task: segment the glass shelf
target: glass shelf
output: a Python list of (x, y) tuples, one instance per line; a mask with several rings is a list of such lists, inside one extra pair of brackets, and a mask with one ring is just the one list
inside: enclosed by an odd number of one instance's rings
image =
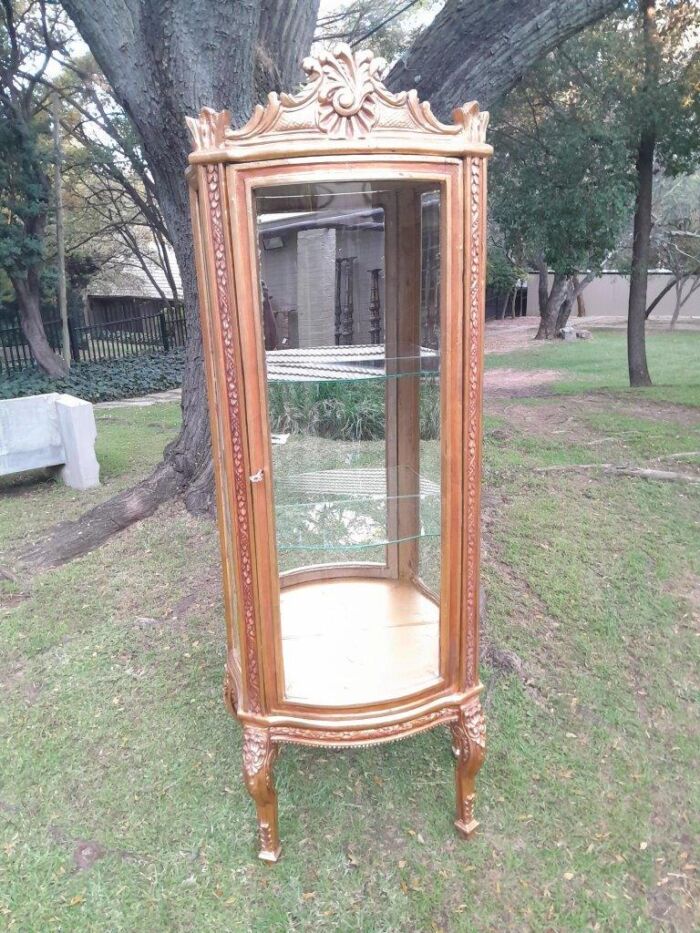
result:
[(269, 382), (281, 383), (336, 382), (376, 379), (386, 379), (411, 376), (428, 377), (437, 377), (439, 373), (440, 354), (438, 350), (427, 347), (420, 347), (420, 355), (386, 358), (384, 344), (272, 350), (266, 351), (267, 377)]
[[(276, 483), (276, 517), (278, 550), (283, 551), (344, 551), (378, 547), (405, 540), (439, 537), (441, 515), (439, 485), (431, 480), (399, 469), (391, 477), (384, 468), (365, 468), (321, 470), (291, 475)], [(390, 521), (396, 526), (396, 513), (413, 517), (414, 533), (400, 535), (389, 527)], [(402, 495), (389, 495), (388, 490), (399, 488), (411, 491)]]

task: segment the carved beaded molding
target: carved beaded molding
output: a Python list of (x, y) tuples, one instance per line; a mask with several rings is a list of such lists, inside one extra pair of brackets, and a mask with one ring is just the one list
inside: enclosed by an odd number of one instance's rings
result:
[(477, 681), (478, 650), (476, 633), (478, 629), (479, 506), (480, 452), (479, 413), (481, 405), (480, 391), (481, 327), (482, 312), (481, 303), (481, 286), (483, 255), (481, 236), (481, 220), (480, 207), (482, 176), (480, 160), (473, 159), (469, 161), (467, 177), (470, 232), (470, 251), (468, 259), (468, 293), (469, 349), (467, 377), (466, 458), (466, 504), (467, 512), (466, 535), (466, 573), (467, 597), (466, 601), (467, 621), (467, 683), (472, 685)]
[(454, 125), (444, 124), (435, 117), (428, 103), (419, 101), (416, 90), (391, 93), (379, 77), (387, 64), (368, 51), (353, 52), (348, 45), (339, 44), (332, 50), (304, 60), (303, 68), (307, 75), (307, 83), (297, 95), (270, 93), (266, 106), (258, 105), (250, 121), (240, 129), (231, 129), (229, 112), (203, 109), (198, 118), (187, 118), (194, 146), (191, 162), (208, 161), (207, 157), (237, 161), (317, 151), (322, 141), (324, 152), (380, 151), (395, 152), (437, 151), (457, 155), (471, 152), (487, 155), (492, 151), (484, 143), (489, 114), (480, 112), (475, 101), (453, 111)]
[(240, 565), (240, 586), (244, 625), (245, 649), (248, 677), (248, 698), (251, 711), (260, 712), (260, 689), (258, 667), (254, 588), (247, 493), (247, 486), (241, 418), (239, 376), (234, 345), (235, 339), (234, 328), (229, 300), (228, 277), (218, 168), (211, 165), (206, 169), (211, 232), (214, 251), (217, 308), (221, 323), (226, 375), (226, 388), (232, 444), (234, 481), (235, 508), (234, 517), (236, 523)]

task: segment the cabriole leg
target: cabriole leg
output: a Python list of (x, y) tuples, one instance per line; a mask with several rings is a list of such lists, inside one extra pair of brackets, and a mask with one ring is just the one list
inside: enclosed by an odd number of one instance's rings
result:
[(456, 796), (456, 815), (455, 826), (460, 835), (466, 838), (473, 834), (479, 824), (474, 817), (474, 808), (476, 776), (485, 758), (485, 724), (480, 702), (476, 699), (460, 710), (457, 722), (453, 724), (453, 749), (456, 755), (455, 772)]
[(278, 828), (277, 797), (274, 789), (272, 769), (278, 753), (278, 746), (271, 740), (269, 730), (245, 725), (243, 740), (243, 769), (246, 786), (256, 806), (260, 844), (259, 858), (265, 861), (274, 862), (278, 860), (281, 851)]

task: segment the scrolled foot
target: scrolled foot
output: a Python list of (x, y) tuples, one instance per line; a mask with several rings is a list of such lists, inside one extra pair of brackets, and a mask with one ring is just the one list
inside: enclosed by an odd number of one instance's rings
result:
[(274, 788), (272, 770), (279, 748), (270, 738), (269, 729), (247, 726), (244, 728), (243, 749), (243, 768), (245, 784), (256, 806), (260, 845), (259, 858), (264, 861), (275, 862), (279, 859), (281, 851), (278, 828), (277, 799)]
[(455, 768), (456, 812), (455, 828), (462, 837), (469, 838), (480, 825), (474, 816), (474, 806), (476, 794), (476, 776), (485, 758), (485, 723), (480, 701), (476, 698), (460, 710), (458, 720), (452, 725), (453, 739), (453, 748), (456, 758)]

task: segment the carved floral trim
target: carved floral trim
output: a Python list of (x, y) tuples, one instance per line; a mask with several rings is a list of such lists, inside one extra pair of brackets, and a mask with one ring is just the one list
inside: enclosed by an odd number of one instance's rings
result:
[(475, 747), (483, 753), (486, 746), (486, 727), (484, 714), (480, 703), (477, 699), (461, 710), (459, 717), (453, 727), (455, 745), (460, 754), (470, 758), (470, 749)]
[(479, 588), (478, 544), (479, 530), (480, 437), (479, 433), (480, 413), (481, 277), (483, 254), (481, 212), (481, 178), (482, 164), (480, 159), (474, 158), (468, 161), (467, 175), (470, 233), (470, 250), (468, 258), (468, 316), (469, 326), (468, 331), (466, 473), (466, 603), (466, 633), (467, 685), (475, 685), (477, 678), (477, 652), (479, 616), (478, 596)]
[(459, 712), (458, 708), (446, 707), (412, 719), (386, 726), (359, 728), (349, 730), (321, 729), (314, 729), (306, 727), (284, 726), (273, 726), (271, 730), (275, 741), (289, 742), (328, 747), (339, 747), (349, 745), (366, 746), (403, 738), (437, 725), (454, 723), (458, 718)]
[(241, 602), (243, 614), (245, 641), (245, 660), (247, 675), (247, 699), (252, 712), (260, 712), (260, 692), (251, 545), (247, 495), (247, 486), (243, 444), (239, 378), (234, 346), (235, 337), (229, 301), (228, 280), (219, 173), (217, 165), (206, 165), (206, 175), (211, 235), (214, 254), (217, 308), (220, 320), (223, 342), (226, 389), (233, 461), (234, 513), (241, 582)]
[(271, 751), (271, 744), (268, 730), (254, 727), (245, 727), (243, 738), (243, 766), (246, 777), (251, 778), (264, 769), (267, 757)]
[(386, 67), (384, 60), (367, 51), (354, 54), (348, 45), (342, 44), (333, 52), (323, 52), (318, 59), (307, 59), (302, 65), (309, 75), (315, 75), (320, 64), (322, 78), (318, 93), (318, 127), (332, 138), (360, 138), (367, 136), (378, 120), (378, 96), (389, 96), (377, 75)]

